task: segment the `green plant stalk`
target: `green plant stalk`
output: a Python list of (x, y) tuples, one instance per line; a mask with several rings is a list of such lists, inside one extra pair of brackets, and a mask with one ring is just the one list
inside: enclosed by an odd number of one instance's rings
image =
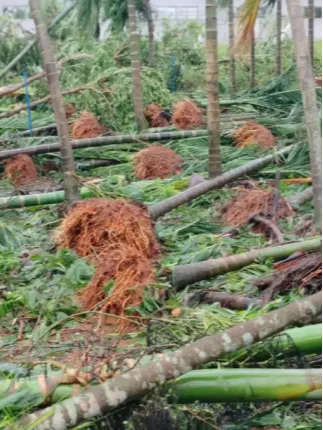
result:
[(175, 384), (171, 386), (174, 397), (176, 402), (185, 404), (197, 401), (202, 403), (235, 402), (276, 401), (283, 401), (304, 400), (308, 394), (315, 392), (315, 397), (321, 394), (322, 382), (321, 384), (322, 373), (321, 369), (221, 369), (211, 370), (200, 370), (189, 372), (179, 378)]
[[(15, 66), (18, 62), (32, 47), (36, 45), (37, 41), (35, 37), (35, 40), (30, 41), (24, 49), (0, 72), (0, 79), (10, 70)], [(51, 30), (58, 24), (73, 10), (77, 3), (77, 1), (74, 1), (67, 7), (52, 21), (48, 27), (49, 32)]]
[(204, 280), (216, 277), (216, 276), (240, 269), (257, 261), (269, 258), (276, 260), (284, 258), (298, 251), (312, 252), (320, 250), (322, 241), (320, 237), (316, 237), (297, 242), (263, 248), (250, 251), (245, 253), (237, 254), (231, 256), (218, 258), (196, 263), (174, 266), (172, 273), (172, 280), (173, 284), (177, 289), (181, 289), (188, 285)]
[[(169, 140), (175, 140), (196, 137), (203, 137), (208, 135), (208, 130), (197, 130), (195, 131), (180, 131), (174, 132), (152, 133), (122, 135), (101, 137), (89, 139), (73, 140), (71, 143), (73, 149), (78, 149), (92, 147), (97, 147), (114, 144), (129, 143), (151, 142)], [(0, 160), (6, 159), (16, 155), (24, 154), (33, 155), (42, 154), (60, 151), (60, 143), (51, 143), (30, 147), (20, 148), (3, 151), (0, 151)]]

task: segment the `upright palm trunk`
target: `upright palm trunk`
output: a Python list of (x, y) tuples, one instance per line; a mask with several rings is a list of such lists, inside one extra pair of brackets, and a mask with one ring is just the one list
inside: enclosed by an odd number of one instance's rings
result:
[(276, 19), (276, 71), (276, 75), (279, 76), (281, 75), (281, 39), (282, 19), (282, 0), (277, 0)]
[(308, 0), (308, 39), (309, 41), (310, 57), (313, 65), (314, 55), (314, 21), (315, 15), (314, 0)]
[(322, 224), (322, 146), (321, 142), (319, 114), (317, 107), (315, 84), (311, 62), (309, 46), (307, 41), (303, 15), (303, 8), (298, 0), (287, 0), (288, 11), (295, 47), (299, 78), (302, 95), (304, 110), (310, 153), (312, 179), (314, 200), (315, 216), (315, 223), (317, 228), (321, 230)]
[(133, 99), (136, 118), (137, 126), (139, 130), (145, 128), (146, 123), (144, 115), (144, 111), (142, 99), (141, 67), (140, 60), (138, 37), (136, 23), (136, 11), (135, 7), (134, 0), (128, 0), (129, 32), (130, 30), (131, 56), (131, 61), (133, 84)]
[(149, 52), (148, 63), (150, 67), (154, 67), (155, 65), (155, 61), (154, 40), (154, 24), (152, 10), (150, 2), (150, 0), (143, 0), (147, 22), (148, 30), (148, 44)]
[(218, 62), (217, 39), (216, 1), (217, 0), (206, 0), (206, 50), (207, 72), (207, 89), (208, 97), (207, 120), (209, 136), (209, 178), (213, 178), (222, 173), (220, 147), (220, 113), (218, 87)]
[(233, 0), (229, 0), (228, 7), (229, 32), (229, 52), (230, 64), (231, 86), (231, 96), (233, 97), (236, 91), (236, 86), (235, 67), (234, 46), (235, 41), (234, 28), (234, 2)]
[(250, 46), (250, 87), (252, 90), (255, 86), (255, 32), (254, 27), (252, 30)]
[(32, 17), (35, 23), (38, 41), (43, 59), (44, 67), (46, 74), (53, 108), (60, 142), (60, 147), (62, 163), (62, 167), (64, 174), (65, 201), (69, 205), (77, 201), (79, 198), (78, 184), (74, 176), (75, 173), (72, 149), (69, 137), (68, 124), (66, 118), (59, 82), (59, 77), (54, 56), (51, 42), (41, 12), (40, 0), (29, 0)]

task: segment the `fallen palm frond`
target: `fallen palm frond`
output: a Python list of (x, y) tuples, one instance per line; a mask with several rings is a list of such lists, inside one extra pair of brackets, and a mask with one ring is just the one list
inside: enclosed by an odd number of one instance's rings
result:
[(173, 114), (172, 121), (174, 125), (178, 128), (182, 129), (187, 130), (201, 126), (203, 122), (203, 118), (201, 109), (194, 103), (191, 101), (188, 100), (184, 101), (180, 101), (175, 103), (173, 107)]
[(276, 144), (276, 140), (272, 134), (267, 128), (262, 125), (255, 122), (249, 121), (233, 133), (234, 140), (237, 147), (242, 147), (250, 145), (257, 144), (262, 147), (266, 149), (273, 148)]
[[(154, 142), (158, 141), (184, 139), (186, 138), (208, 136), (207, 130), (192, 130), (190, 131), (164, 132), (162, 133), (148, 133), (136, 135), (137, 134), (122, 135), (102, 137), (90, 139), (73, 140), (71, 143), (73, 149), (77, 149), (93, 147), (98, 147), (108, 145), (126, 143)], [(39, 145), (35, 147), (30, 147), (13, 149), (2, 151), (0, 151), (0, 160), (20, 154), (27, 154), (31, 155), (42, 154), (60, 151), (60, 143), (52, 143), (50, 144)]]
[(80, 116), (80, 117), (73, 122), (72, 129), (72, 135), (73, 139), (77, 140), (84, 139), (89, 139), (97, 137), (107, 132), (108, 128), (100, 124), (96, 118), (92, 113), (83, 111)]
[[(55, 409), (47, 409), (33, 413), (22, 419), (17, 425), (20, 429), (41, 418), (43, 427), (55, 427), (54, 423), (59, 419), (59, 426), (55, 430), (66, 430), (70, 427), (74, 427), (81, 422), (103, 414), (123, 404), (140, 397), (157, 386), (160, 382), (173, 379), (207, 362), (214, 361), (225, 354), (262, 340), (281, 331), (287, 326), (302, 320), (308, 321), (322, 312), (322, 293), (318, 293), (299, 302), (290, 304), (278, 310), (270, 312), (252, 320), (211, 336), (205, 337), (168, 354), (164, 354), (155, 361), (129, 371), (126, 375), (113, 378), (97, 386), (89, 388), (82, 394), (66, 400), (55, 406)], [(91, 402), (87, 402), (90, 397)]]
[(155, 238), (153, 227), (148, 213), (145, 207), (138, 203), (129, 203), (124, 200), (100, 199), (96, 198), (77, 203), (69, 212), (67, 216), (63, 221), (56, 233), (56, 242), (60, 248), (65, 248), (72, 249), (81, 256), (90, 258), (93, 262), (99, 258), (101, 252), (112, 246), (116, 247), (120, 244), (124, 244), (134, 248), (143, 255), (150, 258), (156, 256), (159, 251), (159, 246)]
[(182, 160), (172, 149), (159, 145), (154, 145), (147, 148), (143, 149), (135, 154), (133, 158), (135, 169), (135, 176), (140, 179), (145, 179), (166, 178), (172, 175), (181, 173)]
[(178, 379), (176, 383), (172, 385), (172, 393), (176, 402), (188, 404), (198, 401), (204, 403), (231, 402), (284, 401), (305, 400), (308, 393), (315, 392), (316, 397), (321, 394), (322, 382), (321, 383), (322, 373), (321, 369), (209, 369), (205, 370), (198, 370), (187, 373)]
[(5, 164), (4, 177), (9, 180), (16, 185), (22, 185), (34, 182), (38, 177), (37, 170), (33, 161), (31, 157), (27, 155), (23, 154), (24, 155), (17, 155), (11, 159), (7, 160)]
[(173, 285), (179, 289), (181, 289), (188, 285), (207, 279), (213, 278), (221, 274), (236, 270), (251, 264), (260, 259), (272, 258), (273, 259), (278, 260), (288, 256), (298, 251), (311, 252), (321, 250), (321, 238), (312, 238), (300, 242), (296, 242), (249, 251), (241, 254), (237, 254), (227, 257), (223, 257), (216, 259), (211, 259), (207, 261), (176, 266), (173, 268), (172, 277)]
[[(6, 118), (10, 117), (30, 108), (33, 108), (41, 104), (51, 102), (51, 96), (49, 95), (33, 102), (28, 106), (29, 105), (23, 105), (16, 108), (12, 110), (4, 112), (5, 113), (0, 113), (0, 119)], [(92, 88), (87, 85), (85, 85), (80, 87), (67, 90), (62, 92), (62, 95), (68, 95), (78, 93)]]

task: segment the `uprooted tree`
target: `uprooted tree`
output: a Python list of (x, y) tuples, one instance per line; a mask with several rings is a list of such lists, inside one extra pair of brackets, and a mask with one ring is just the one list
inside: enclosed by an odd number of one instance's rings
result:
[(120, 376), (110, 379), (102, 384), (89, 388), (82, 394), (66, 400), (52, 408), (47, 408), (29, 415), (23, 419), (19, 424), (21, 428), (29, 424), (38, 422), (37, 429), (42, 430), (50, 429), (55, 430), (65, 430), (75, 426), (82, 421), (91, 419), (113, 410), (117, 407), (143, 395), (156, 387), (162, 382), (176, 378), (203, 364), (219, 358), (224, 354), (235, 351), (278, 333), (288, 326), (304, 321), (308, 322), (322, 312), (322, 291), (307, 298), (238, 325), (221, 332), (200, 339), (175, 351), (163, 356), (147, 365), (130, 371)]

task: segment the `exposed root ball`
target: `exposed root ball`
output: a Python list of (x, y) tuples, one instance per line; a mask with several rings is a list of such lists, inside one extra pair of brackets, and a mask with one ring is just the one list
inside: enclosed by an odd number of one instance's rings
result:
[(169, 121), (162, 114), (163, 110), (162, 106), (158, 104), (148, 104), (146, 108), (145, 115), (150, 127), (166, 127), (169, 125)]
[(260, 146), (264, 148), (271, 148), (276, 145), (276, 141), (274, 137), (270, 131), (265, 127), (255, 122), (249, 121), (245, 125), (241, 127), (234, 133), (234, 137), (235, 143), (237, 147), (242, 147), (254, 144), (258, 144)]
[[(95, 308), (125, 318), (125, 312), (126, 308), (138, 306), (142, 303), (146, 286), (155, 281), (154, 270), (151, 261), (135, 248), (128, 245), (120, 244), (116, 247), (112, 246), (105, 249), (100, 255), (98, 260), (97, 269), (93, 279), (86, 288), (81, 291), (80, 296), (80, 300), (85, 309)], [(123, 328), (130, 324), (125, 319), (121, 318), (118, 321)], [(110, 280), (114, 281), (113, 286), (108, 291), (104, 288)]]
[(108, 247), (112, 246), (117, 247), (121, 244), (125, 244), (134, 248), (142, 255), (148, 258), (154, 257), (159, 251), (159, 245), (155, 237), (152, 223), (148, 212), (144, 205), (137, 203), (130, 203), (121, 199), (116, 200), (100, 198), (94, 198), (77, 203), (70, 211), (59, 228), (56, 234), (56, 242), (59, 247), (72, 249), (83, 257), (88, 257), (90, 261), (96, 261), (100, 253)]
[[(254, 190), (241, 190), (237, 196), (233, 198), (230, 202), (226, 204), (222, 210), (222, 214), (227, 224), (233, 226), (240, 226), (246, 224), (255, 216), (259, 214), (266, 216), (272, 215), (273, 211), (273, 205), (274, 195), (273, 191), (256, 189)], [(293, 215), (294, 211), (286, 199), (280, 198), (276, 214), (277, 218), (287, 218)]]
[(89, 112), (82, 112), (80, 117), (74, 121), (72, 128), (72, 135), (74, 139), (94, 138), (99, 136), (108, 130), (106, 127), (101, 125), (93, 114)]
[(134, 155), (135, 176), (140, 179), (166, 178), (173, 174), (178, 174), (181, 172), (182, 160), (174, 151), (161, 145), (154, 145), (140, 151)]
[(177, 127), (181, 129), (192, 129), (199, 126), (203, 123), (203, 118), (201, 109), (194, 103), (190, 101), (180, 101), (175, 103), (173, 107), (173, 124)]
[(34, 164), (33, 159), (29, 156), (25, 154), (21, 154), (9, 159), (6, 163), (4, 173), (4, 177), (8, 179), (16, 185), (23, 185), (35, 181), (38, 177), (36, 168)]
[(69, 102), (65, 103), (65, 114), (67, 119), (69, 119), (76, 111), (75, 107), (72, 102)]

